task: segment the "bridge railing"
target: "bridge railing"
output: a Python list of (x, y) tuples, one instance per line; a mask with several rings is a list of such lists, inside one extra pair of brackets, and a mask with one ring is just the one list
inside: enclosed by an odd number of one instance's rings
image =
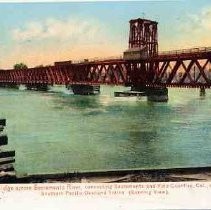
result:
[(182, 55), (193, 54), (202, 53), (211, 52), (211, 47), (197, 47), (193, 48), (178, 50), (164, 51), (160, 51), (158, 54), (158, 56), (162, 57), (160, 56), (173, 56)]
[[(193, 48), (179, 50), (175, 50), (163, 51), (158, 52), (158, 57), (165, 57), (167, 56), (172, 57), (180, 55), (189, 55), (201, 53), (206, 53), (211, 52), (211, 47), (197, 47)], [(116, 55), (118, 56), (101, 57), (95, 57), (90, 59), (76, 60), (72, 61), (73, 64), (77, 64), (89, 62), (97, 62), (110, 61), (115, 60), (113, 61), (119, 60), (123, 60), (123, 55)]]
[(89, 59), (75, 60), (71, 62), (74, 64), (76, 64), (88, 62), (98, 62), (103, 61), (118, 60), (123, 59), (123, 56), (122, 55), (118, 55), (116, 56), (102, 57), (96, 57)]

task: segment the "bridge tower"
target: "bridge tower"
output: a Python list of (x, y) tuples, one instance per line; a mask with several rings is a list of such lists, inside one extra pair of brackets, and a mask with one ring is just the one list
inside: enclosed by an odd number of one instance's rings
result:
[(144, 92), (148, 95), (150, 100), (156, 100), (166, 101), (168, 92), (166, 88), (162, 88), (148, 87), (145, 85), (152, 83), (154, 79), (156, 70), (156, 64), (154, 58), (158, 57), (158, 22), (150, 20), (138, 18), (139, 19), (133, 19), (129, 21), (130, 26), (129, 35), (129, 41), (128, 50), (124, 51), (123, 58), (130, 64), (130, 68), (129, 72), (130, 76), (130, 81), (128, 81), (128, 84), (131, 85), (131, 91), (139, 91)]
[(124, 59), (127, 60), (143, 60), (152, 58), (157, 56), (158, 54), (158, 23), (154, 21), (143, 19), (137, 18), (139, 19), (134, 19), (129, 21), (130, 25), (129, 38), (129, 44), (128, 48), (129, 49), (124, 52)]
[(129, 44), (129, 49), (135, 49), (133, 48), (139, 49), (139, 50), (144, 52), (145, 57), (150, 58), (154, 57), (158, 55), (158, 36), (157, 27), (158, 23), (154, 21), (143, 19), (137, 18), (139, 19), (136, 19), (130, 20)]
[[(130, 26), (129, 35), (129, 41), (128, 50), (125, 51), (123, 55), (124, 60), (128, 60), (127, 61), (132, 63), (131, 75), (131, 79), (130, 83), (134, 85), (138, 84), (142, 86), (144, 86), (146, 82), (150, 83), (153, 81), (155, 73), (155, 68), (154, 64), (153, 59), (154, 58), (158, 56), (158, 22), (150, 20), (138, 18), (139, 19), (133, 19), (129, 21)], [(136, 66), (135, 61), (138, 61), (142, 63), (141, 68), (138, 66)]]

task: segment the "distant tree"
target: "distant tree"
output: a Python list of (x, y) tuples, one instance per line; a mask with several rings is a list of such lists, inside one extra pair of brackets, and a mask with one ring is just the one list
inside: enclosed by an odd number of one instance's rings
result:
[(28, 69), (27, 65), (23, 63), (18, 63), (14, 65), (14, 69), (18, 70), (22, 69), (20, 70)]

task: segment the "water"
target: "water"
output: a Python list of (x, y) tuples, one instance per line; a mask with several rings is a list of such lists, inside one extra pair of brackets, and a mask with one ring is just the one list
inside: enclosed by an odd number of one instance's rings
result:
[(205, 97), (199, 97), (199, 90), (183, 89), (169, 89), (169, 103), (149, 103), (145, 99), (141, 100), (134, 98), (114, 98), (113, 95), (114, 90), (121, 90), (123, 87), (110, 87), (102, 86), (100, 96), (78, 96), (70, 94), (63, 88), (53, 88), (51, 92), (42, 92), (28, 91), (23, 88), (19, 90), (0, 89), (0, 116), (7, 118), (7, 124), (6, 131), (10, 142), (6, 149), (15, 149), (16, 153), (16, 161), (15, 166), (19, 176), (27, 174), (104, 170), (144, 168), (161, 168), (211, 166), (211, 91), (207, 90)]

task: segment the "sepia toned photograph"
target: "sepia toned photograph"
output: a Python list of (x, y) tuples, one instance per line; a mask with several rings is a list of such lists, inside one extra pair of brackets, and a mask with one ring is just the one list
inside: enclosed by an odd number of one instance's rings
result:
[(190, 0), (172, 1), (161, 1), (55, 2), (0, 2), (0, 175), (0, 183), (18, 184), (27, 183), (85, 183), (174, 182), (211, 181), (211, 16), (211, 2), (207, 0)]

